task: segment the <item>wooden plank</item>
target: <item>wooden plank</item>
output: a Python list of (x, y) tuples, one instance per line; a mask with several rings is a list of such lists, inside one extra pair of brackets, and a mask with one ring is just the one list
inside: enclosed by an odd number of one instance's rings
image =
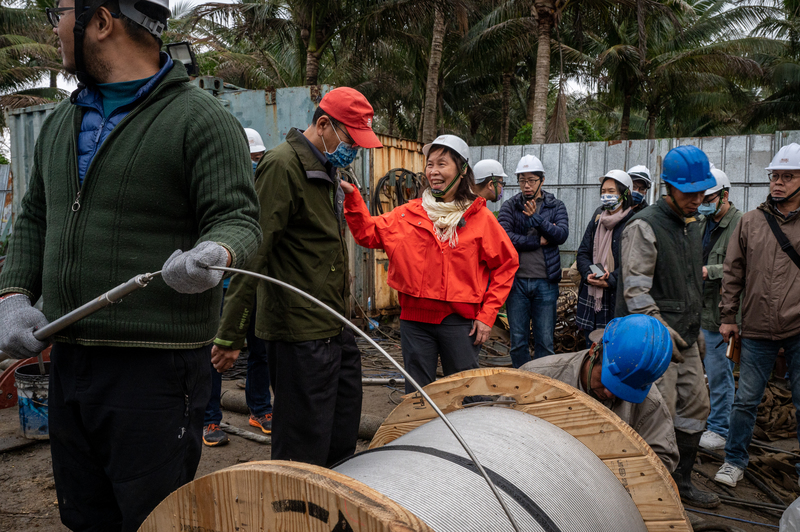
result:
[(155, 509), (140, 528), (140, 532), (160, 532), (169, 530), (179, 532), (235, 532), (243, 530), (302, 530), (312, 532), (328, 532), (333, 529), (360, 532), (390, 532), (432, 531), (426, 524), (403, 507), (362, 483), (331, 470), (299, 462), (266, 461), (248, 463), (227, 468), (196, 480), (175, 491)]
[(685, 518), (677, 493), (671, 485), (672, 481), (671, 477), (663, 478), (657, 469), (654, 474), (652, 465), (645, 457), (641, 457), (608, 459), (603, 461), (619, 480), (636, 504), (645, 521), (658, 521), (675, 520)]
[(693, 530), (687, 521), (681, 521), (660, 521), (644, 522), (649, 532), (691, 532)]

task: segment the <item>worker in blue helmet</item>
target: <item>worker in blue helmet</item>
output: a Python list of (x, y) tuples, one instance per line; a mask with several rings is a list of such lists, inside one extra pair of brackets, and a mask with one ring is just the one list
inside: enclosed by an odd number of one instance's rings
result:
[(605, 329), (598, 329), (590, 335), (594, 341), (592, 348), (574, 353), (560, 354), (539, 358), (525, 364), (520, 368), (559, 380), (593, 396), (627, 423), (642, 437), (659, 457), (669, 471), (673, 471), (678, 463), (679, 454), (670, 414), (662, 395), (653, 384), (664, 372), (670, 363), (672, 348), (669, 332), (657, 319), (648, 316), (632, 315), (610, 321)]
[(622, 234), (618, 288), (616, 315), (642, 314), (654, 317), (666, 327), (672, 342), (672, 361), (664, 374), (656, 383), (672, 415), (676, 439), (681, 457), (673, 476), (684, 503), (704, 508), (713, 508), (719, 505), (719, 498), (715, 494), (697, 489), (692, 483), (691, 474), (701, 437), (705, 430), (710, 408), (701, 356), (705, 351), (705, 343), (700, 331), (703, 300), (703, 253), (701, 227), (695, 215), (704, 198), (705, 191), (716, 184), (706, 153), (694, 146), (680, 146), (667, 153), (663, 160), (661, 178), (666, 184), (666, 195), (631, 218)]

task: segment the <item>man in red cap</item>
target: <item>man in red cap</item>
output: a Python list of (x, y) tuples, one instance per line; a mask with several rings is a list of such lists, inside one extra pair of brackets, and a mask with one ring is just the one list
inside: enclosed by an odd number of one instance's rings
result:
[[(252, 277), (236, 275), (231, 280), (224, 304), (220, 327), (212, 351), (212, 363), (220, 373), (232, 365), (243, 345), (251, 317), (252, 302), (257, 290), (256, 335), (266, 341), (273, 390), (272, 459), (292, 460), (329, 466), (354, 453), (361, 411), (361, 356), (352, 332), (326, 311), (298, 295), (274, 284), (262, 283)], [(364, 96), (354, 89), (342, 87), (325, 94), (313, 117), (313, 125), (304, 131), (291, 129), (283, 143), (266, 153), (257, 168), (255, 185), (261, 204), (260, 224), (264, 233), (264, 239), (254, 260), (249, 263), (248, 269), (279, 279), (311, 294), (345, 316), (349, 315), (349, 272), (343, 213), (343, 197), (336, 169), (350, 165), (360, 148), (383, 147), (372, 129), (373, 109)]]

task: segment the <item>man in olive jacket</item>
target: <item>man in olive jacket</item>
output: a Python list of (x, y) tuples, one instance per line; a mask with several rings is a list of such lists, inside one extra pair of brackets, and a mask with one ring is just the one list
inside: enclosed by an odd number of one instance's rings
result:
[[(751, 441), (756, 415), (779, 350), (783, 347), (789, 367), (792, 398), (796, 411), (800, 413), (800, 255), (800, 144), (791, 144), (780, 149), (767, 169), (770, 174), (770, 195), (757, 209), (744, 214), (731, 237), (723, 269), (720, 333), (726, 341), (733, 341), (741, 335), (740, 376), (729, 421), (729, 432), (725, 447), (725, 462), (716, 475), (714, 480), (732, 487), (741, 479), (749, 461), (748, 448)], [(775, 224), (777, 232), (786, 238), (786, 246), (783, 250), (770, 224)], [(741, 308), (741, 332), (737, 323), (737, 314)], [(795, 468), (800, 473), (800, 463)]]
[(733, 374), (734, 362), (726, 357), (727, 345), (721, 342), (722, 337), (719, 333), (720, 321), (719, 303), (721, 298), (721, 292), (723, 265), (731, 236), (743, 214), (729, 201), (730, 182), (725, 172), (713, 167), (711, 171), (715, 178), (717, 184), (705, 192), (704, 200), (698, 210), (704, 217), (699, 228), (703, 239), (703, 306), (701, 314), (701, 331), (705, 339), (706, 353), (703, 362), (708, 380), (710, 395), (710, 412), (707, 422), (707, 429), (702, 436), (699, 444), (702, 448), (712, 450), (724, 448), (728, 430), (728, 419), (734, 398), (735, 386)]
[[(35, 339), (33, 331), (138, 274), (161, 270), (163, 275), (119, 304), (99, 311), (56, 333), (51, 353), (48, 416), (54, 481), (62, 523), (71, 530), (134, 531), (167, 495), (193, 479), (201, 456), (203, 413), (208, 400), (211, 344), (218, 326), (222, 273), (203, 266), (244, 266), (259, 244), (258, 205), (247, 157), (247, 143), (241, 126), (212, 96), (190, 83), (185, 68), (160, 52), (159, 34), (170, 11), (150, 1), (119, 0), (115, 6), (101, 6), (88, 18), (83, 59), (90, 79), (47, 117), (35, 146), (30, 182), (18, 214), (0, 282), (0, 349), (17, 357), (33, 356), (48, 344)], [(65, 69), (74, 74), (80, 63), (73, 52), (75, 17), (72, 0), (61, 0), (64, 11), (50, 20), (58, 24), (57, 33)], [(43, 296), (43, 314), (30, 305)], [(133, 10), (138, 23), (124, 16)]]
[[(212, 356), (218, 370), (223, 372), (237, 357), (248, 327), (254, 294), (257, 286), (257, 306), (256, 335), (266, 340), (274, 395), (272, 437), (272, 459), (295, 460), (328, 467), (355, 452), (362, 400), (360, 353), (351, 330), (329, 313), (303, 297), (279, 286), (238, 275), (232, 278), (224, 303), (222, 320)], [(359, 148), (382, 147), (371, 128), (373, 110), (360, 92), (347, 88), (336, 88), (324, 96), (314, 116), (313, 125), (304, 132), (294, 129), (287, 134), (286, 141), (265, 154), (257, 169), (256, 187), (261, 203), (261, 224), (265, 239), (248, 268), (286, 282), (316, 297), (341, 314), (348, 315), (350, 291), (342, 192), (335, 169), (351, 164)]]

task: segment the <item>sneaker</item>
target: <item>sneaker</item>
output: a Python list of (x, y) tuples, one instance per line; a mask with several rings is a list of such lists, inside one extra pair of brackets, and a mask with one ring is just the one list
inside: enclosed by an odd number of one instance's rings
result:
[(263, 433), (267, 434), (271, 434), (272, 417), (272, 413), (268, 413), (268, 414), (261, 416), (250, 415), (249, 422), (250, 425), (261, 429)]
[(726, 439), (720, 435), (712, 431), (706, 430), (701, 437), (699, 444), (700, 447), (707, 450), (717, 450), (724, 449), (726, 443)]
[(222, 430), (218, 424), (210, 424), (203, 427), (203, 443), (207, 446), (218, 446), (226, 444), (229, 442), (229, 436)]
[(714, 481), (734, 488), (739, 480), (740, 481), (743, 477), (743, 473), (744, 469), (727, 462), (725, 462), (714, 477)]

